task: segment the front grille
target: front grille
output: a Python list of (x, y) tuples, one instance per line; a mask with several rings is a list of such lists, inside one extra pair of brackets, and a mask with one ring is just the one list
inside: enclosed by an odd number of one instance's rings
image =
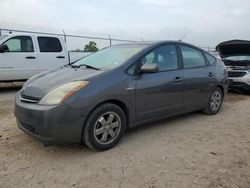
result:
[(229, 71), (228, 74), (229, 77), (242, 77), (248, 73), (244, 71)]
[(20, 100), (20, 101), (28, 103), (38, 103), (40, 99), (34, 97), (23, 95), (25, 94), (21, 93)]

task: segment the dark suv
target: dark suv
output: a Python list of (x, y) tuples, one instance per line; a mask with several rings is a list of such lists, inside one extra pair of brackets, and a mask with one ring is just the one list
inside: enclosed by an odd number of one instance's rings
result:
[(89, 147), (96, 150), (106, 150), (117, 144), (127, 129), (143, 123), (198, 110), (202, 110), (208, 114), (216, 114), (220, 109), (224, 95), (227, 91), (228, 83), (227, 72), (224, 63), (205, 51), (189, 44), (175, 41), (165, 41), (153, 43), (138, 43), (118, 45), (103, 49), (72, 64), (34, 76), (26, 82), (21, 90), (16, 96), (15, 114), (19, 128), (39, 140), (46, 145), (52, 144), (84, 142)]

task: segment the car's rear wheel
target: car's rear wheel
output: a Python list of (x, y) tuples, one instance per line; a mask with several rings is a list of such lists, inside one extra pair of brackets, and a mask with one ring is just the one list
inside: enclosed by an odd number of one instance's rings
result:
[(213, 115), (218, 113), (222, 105), (223, 99), (223, 94), (221, 89), (219, 88), (215, 88), (212, 92), (211, 94), (206, 108), (203, 110), (206, 114)]
[(83, 140), (86, 145), (92, 149), (101, 151), (109, 149), (113, 147), (117, 144), (124, 134), (126, 129), (126, 117), (122, 109), (116, 105), (111, 103), (107, 103), (98, 107), (91, 113), (84, 126), (83, 133)]

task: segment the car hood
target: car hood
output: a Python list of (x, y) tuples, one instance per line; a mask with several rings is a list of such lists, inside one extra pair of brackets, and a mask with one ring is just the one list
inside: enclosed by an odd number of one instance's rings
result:
[(218, 51), (218, 52), (222, 59), (223, 58), (229, 57), (232, 56), (239, 56), (250, 55), (250, 41), (242, 40), (232, 40), (230, 41), (226, 41), (221, 43), (216, 46), (216, 51)]
[(45, 95), (51, 90), (65, 83), (66, 83), (78, 80), (87, 80), (92, 77), (102, 73), (105, 71), (101, 70), (97, 70), (84, 68), (83, 67), (79, 68), (65, 67), (60, 67), (60, 68), (45, 72), (36, 75), (27, 81), (24, 85), (21, 92), (22, 96), (29, 97), (35, 99), (40, 99)]

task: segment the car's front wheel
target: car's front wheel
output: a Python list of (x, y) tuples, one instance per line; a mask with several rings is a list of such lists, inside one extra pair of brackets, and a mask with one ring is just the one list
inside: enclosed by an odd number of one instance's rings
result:
[(91, 113), (86, 122), (84, 126), (83, 133), (83, 140), (86, 145), (92, 149), (101, 151), (109, 149), (113, 147), (117, 144), (124, 134), (126, 129), (126, 117), (122, 109), (116, 105), (111, 103), (107, 103), (98, 107)]
[(213, 115), (218, 113), (222, 105), (223, 99), (223, 94), (221, 89), (219, 88), (215, 88), (212, 92), (210, 96), (209, 100), (207, 104), (207, 107), (203, 110), (206, 114)]

